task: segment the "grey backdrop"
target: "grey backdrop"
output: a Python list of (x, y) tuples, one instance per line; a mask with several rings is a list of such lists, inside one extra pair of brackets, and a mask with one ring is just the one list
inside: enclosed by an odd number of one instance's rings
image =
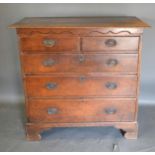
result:
[(22, 84), (20, 74), (20, 69), (18, 52), (17, 37), (14, 29), (8, 29), (8, 25), (9, 25), (25, 17), (38, 16), (51, 16), (49, 17), (66, 16), (111, 16), (109, 15), (115, 16), (119, 15), (128, 16), (136, 16), (149, 23), (153, 27), (150, 29), (146, 29), (144, 32), (143, 43), (142, 60), (141, 83), (140, 100), (140, 104), (155, 104), (155, 27), (155, 4), (0, 4), (0, 99), (0, 103), (5, 102), (16, 103), (22, 100), (23, 98)]

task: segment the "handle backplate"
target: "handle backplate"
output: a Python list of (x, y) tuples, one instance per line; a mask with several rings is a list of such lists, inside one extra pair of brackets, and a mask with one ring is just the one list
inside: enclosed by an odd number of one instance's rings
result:
[(117, 84), (113, 82), (108, 82), (105, 84), (106, 88), (111, 89), (116, 89), (117, 88)]
[(48, 107), (47, 112), (49, 115), (56, 114), (58, 113), (58, 109), (53, 107), (50, 108), (49, 109)]
[(85, 56), (84, 55), (80, 55), (79, 58), (79, 62), (81, 63), (85, 61)]
[(117, 43), (116, 40), (112, 39), (109, 39), (105, 41), (105, 45), (108, 47), (112, 47), (116, 46)]
[(106, 63), (108, 65), (106, 66), (112, 67), (116, 66), (118, 64), (118, 60), (116, 59), (108, 59)]
[(44, 39), (43, 42), (44, 45), (47, 46), (51, 47), (55, 45), (56, 43), (56, 41), (52, 39)]
[(47, 59), (43, 61), (43, 65), (46, 67), (50, 67), (54, 65), (55, 65), (56, 61), (52, 59)]
[(79, 77), (80, 82), (84, 82), (86, 80), (86, 76), (83, 76), (83, 75)]
[(55, 89), (57, 87), (57, 83), (50, 82), (46, 84), (45, 83), (45, 87), (50, 90)]
[(116, 108), (111, 108), (113, 107), (104, 109), (104, 112), (107, 114), (114, 114), (118, 111), (117, 110)]

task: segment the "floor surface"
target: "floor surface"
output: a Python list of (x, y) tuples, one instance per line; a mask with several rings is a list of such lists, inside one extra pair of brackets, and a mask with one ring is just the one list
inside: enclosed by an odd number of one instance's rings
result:
[[(155, 150), (155, 106), (139, 106), (139, 136), (138, 140), (128, 140), (124, 139), (118, 130), (114, 128), (110, 127), (97, 127), (75, 128), (57, 128), (47, 131), (42, 134), (42, 141), (34, 142), (26, 141), (25, 138), (24, 124), (25, 120), (24, 112), (24, 108), (23, 104), (12, 105), (8, 104), (4, 104), (0, 103), (0, 152), (6, 152), (4, 151), (13, 152), (44, 152), (42, 151), (49, 152), (105, 152), (110, 151), (133, 152), (133, 151), (137, 152), (139, 151), (144, 152), (148, 151), (149, 152), (154, 152)], [(112, 149), (116, 146), (115, 150)]]

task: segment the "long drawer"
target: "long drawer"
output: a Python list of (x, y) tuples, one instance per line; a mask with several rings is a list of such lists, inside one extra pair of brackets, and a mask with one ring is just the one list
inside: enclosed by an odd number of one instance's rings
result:
[(65, 122), (85, 122), (116, 121), (134, 121), (135, 117), (136, 104), (136, 100), (134, 99), (125, 99), (121, 98), (117, 99), (109, 99), (101, 98), (99, 99), (64, 99), (44, 99), (46, 100), (40, 99), (32, 99), (28, 100), (27, 110), (28, 112), (28, 117), (31, 122), (58, 122), (56, 123)]
[(103, 72), (124, 73), (128, 73), (126, 74), (133, 73), (137, 73), (138, 58), (137, 54), (23, 54), (22, 56), (21, 54), (23, 65), (23, 67), (24, 73), (29, 74), (50, 73), (91, 73)]
[(25, 78), (25, 84), (27, 92), (28, 97), (37, 97), (68, 96), (136, 96), (137, 84), (137, 76), (117, 76), (113, 77), (109, 76), (100, 77), (92, 76), (86, 76), (80, 75), (82, 76), (75, 76), (71, 77), (63, 76), (29, 76)]

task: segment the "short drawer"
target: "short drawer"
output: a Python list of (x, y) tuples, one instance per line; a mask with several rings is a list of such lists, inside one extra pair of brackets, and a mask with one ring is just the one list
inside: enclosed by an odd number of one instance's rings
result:
[(86, 37), (82, 38), (82, 50), (85, 51), (109, 51), (107, 50), (114, 51), (122, 50), (133, 51), (138, 50), (139, 38), (140, 37)]
[(136, 101), (137, 100), (128, 98), (126, 99), (121, 98), (113, 99), (107, 99), (102, 98), (98, 99), (44, 99), (32, 99), (28, 100), (27, 110), (28, 112), (28, 117), (31, 122), (53, 122), (57, 123), (64, 122), (99, 122), (110, 121), (108, 122), (115, 121), (119, 122), (124, 121), (134, 121), (135, 119)]
[(25, 54), (20, 57), (22, 57), (23, 67), (24, 73), (28, 74), (32, 74), (49, 73), (47, 74), (54, 73), (92, 73), (90, 72), (97, 73), (109, 72), (122, 73), (137, 73), (137, 70), (138, 58), (137, 54), (29, 54)]
[(79, 51), (80, 49), (80, 39), (77, 37), (70, 37), (66, 38), (62, 37), (58, 37), (46, 36), (34, 36), (32, 37), (22, 37), (20, 40), (20, 44), (22, 52), (23, 51), (31, 51), (35, 52), (35, 53), (39, 51), (40, 52), (62, 52), (67, 51), (65, 52)]
[(69, 96), (136, 96), (137, 84), (137, 77), (135, 76), (117, 76), (113, 77), (109, 76), (99, 77), (86, 76), (82, 75), (80, 76), (76, 76), (70, 77), (64, 76), (58, 77), (60, 76), (29, 76), (25, 78), (27, 95), (30, 97), (44, 97)]

